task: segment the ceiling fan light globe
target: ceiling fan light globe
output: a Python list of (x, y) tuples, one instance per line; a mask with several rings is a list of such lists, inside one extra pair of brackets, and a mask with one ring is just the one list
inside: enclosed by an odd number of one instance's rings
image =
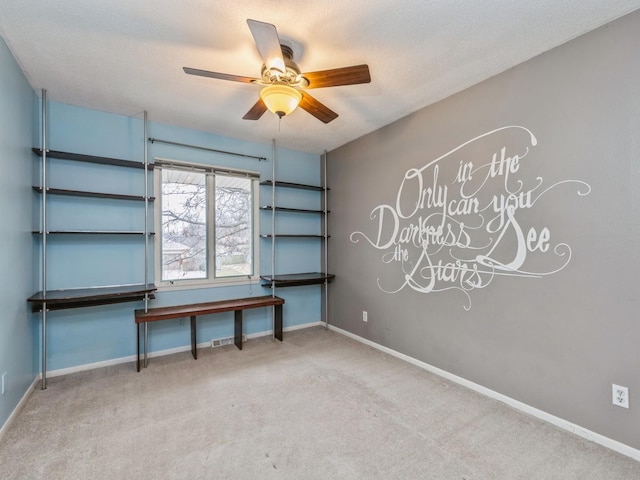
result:
[(302, 98), (302, 94), (297, 90), (289, 86), (276, 84), (264, 87), (260, 92), (260, 96), (267, 107), (267, 109), (281, 118), (283, 116), (288, 115), (294, 111), (297, 107)]

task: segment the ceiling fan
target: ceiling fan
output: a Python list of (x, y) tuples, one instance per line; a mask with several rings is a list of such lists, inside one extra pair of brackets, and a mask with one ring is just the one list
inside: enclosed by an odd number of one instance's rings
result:
[(320, 71), (302, 73), (293, 59), (293, 52), (291, 48), (281, 44), (275, 25), (248, 18), (247, 22), (264, 63), (261, 70), (261, 79), (183, 67), (183, 71), (188, 74), (243, 83), (250, 83), (262, 86), (259, 99), (244, 116), (244, 120), (257, 120), (268, 110), (280, 117), (290, 114), (298, 106), (324, 123), (328, 123), (339, 116), (304, 90), (309, 89), (367, 83), (371, 81), (369, 69), (366, 64)]

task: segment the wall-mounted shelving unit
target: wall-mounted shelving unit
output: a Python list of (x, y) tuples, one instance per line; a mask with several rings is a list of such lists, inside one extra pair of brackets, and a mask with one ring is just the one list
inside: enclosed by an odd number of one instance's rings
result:
[[(139, 162), (129, 160), (78, 153), (47, 150), (47, 136), (46, 91), (42, 90), (42, 133), (41, 148), (33, 148), (33, 152), (41, 158), (40, 185), (33, 186), (33, 190), (41, 196), (40, 228), (32, 232), (41, 239), (40, 247), (41, 255), (41, 290), (27, 299), (32, 307), (32, 312), (41, 312), (42, 330), (42, 350), (41, 355), (42, 367), (42, 388), (46, 389), (47, 331), (47, 311), (103, 305), (134, 301), (145, 301), (145, 309), (156, 288), (149, 280), (149, 237), (154, 234), (149, 231), (149, 203), (154, 201), (154, 197), (149, 195), (148, 174), (154, 167), (147, 159), (146, 140), (144, 160)], [(145, 256), (144, 282), (134, 284), (102, 285), (52, 290), (48, 288), (48, 264), (47, 257), (49, 236), (63, 239), (70, 235), (75, 237), (92, 236), (111, 236), (116, 235), (139, 236), (144, 240)], [(108, 229), (61, 229), (49, 230), (48, 225), (48, 196), (59, 196), (102, 199), (108, 202), (132, 201), (144, 203), (145, 214), (144, 223), (141, 229), (112, 230)], [(129, 168), (142, 170), (144, 177), (144, 195), (133, 195), (121, 193), (81, 190), (52, 187), (48, 187), (48, 177), (49, 159), (56, 159), (112, 166), (118, 168)], [(145, 140), (147, 122), (145, 113)]]
[[(287, 182), (276, 180), (275, 169), (276, 162), (275, 153), (275, 142), (272, 169), (272, 180), (261, 181), (261, 185), (272, 188), (272, 205), (266, 205), (259, 207), (263, 210), (271, 212), (272, 216), (272, 226), (271, 233), (260, 234), (262, 238), (271, 239), (272, 255), (272, 267), (270, 275), (261, 275), (262, 286), (271, 288), (274, 296), (276, 288), (312, 285), (324, 285), (323, 294), (323, 320), (326, 327), (328, 323), (326, 304), (328, 296), (328, 284), (335, 276), (327, 272), (327, 257), (329, 236), (327, 230), (327, 199), (328, 189), (326, 185), (326, 153), (322, 156), (323, 164), (323, 177), (321, 186)], [(278, 273), (276, 257), (276, 241), (280, 238), (290, 241), (297, 239), (304, 241), (321, 241), (323, 272), (286, 273), (282, 274)], [(280, 233), (276, 231), (276, 214), (298, 214), (320, 215), (322, 221), (321, 232), (316, 234), (302, 233)], [(303, 209), (276, 205), (276, 192), (278, 188), (313, 191), (318, 192), (321, 196), (322, 209)]]
[(82, 288), (74, 289), (50, 290), (46, 292), (38, 292), (28, 299), (32, 304), (32, 308), (33, 312), (41, 312), (44, 303), (49, 311), (84, 307), (143, 300), (146, 294), (150, 300), (154, 297), (153, 292), (156, 288), (152, 285), (129, 285), (115, 286)]
[[(123, 194), (105, 193), (94, 192), (53, 188), (47, 187), (47, 194), (50, 195), (73, 196), (89, 198), (100, 198), (122, 200), (144, 201), (145, 197), (143, 196)], [(37, 186), (33, 186), (32, 189), (38, 193), (42, 194), (44, 188)], [(154, 201), (155, 197), (148, 197), (148, 201)]]
[(285, 287), (298, 286), (322, 284), (333, 279), (335, 275), (323, 273), (301, 273), (299, 274), (284, 274), (272, 276), (262, 276), (262, 285), (266, 287), (272, 287), (273, 284), (277, 287)]

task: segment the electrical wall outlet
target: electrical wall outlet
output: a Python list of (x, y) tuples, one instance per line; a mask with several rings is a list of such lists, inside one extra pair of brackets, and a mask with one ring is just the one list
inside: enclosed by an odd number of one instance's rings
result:
[(362, 318), (363, 322), (368, 322), (368, 316), (367, 311), (363, 311), (362, 314)]
[(624, 386), (620, 386), (612, 383), (612, 400), (613, 404), (625, 408), (629, 409), (629, 395), (628, 388)]

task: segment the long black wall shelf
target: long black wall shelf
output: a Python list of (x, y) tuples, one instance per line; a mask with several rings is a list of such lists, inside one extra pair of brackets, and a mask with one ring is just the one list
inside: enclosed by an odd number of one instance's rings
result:
[(274, 210), (280, 212), (304, 213), (312, 213), (316, 214), (329, 213), (322, 210), (302, 209), (282, 207), (274, 207), (266, 205), (260, 207), (261, 210), (272, 211)]
[(325, 282), (331, 282), (336, 276), (332, 274), (322, 273), (313, 272), (315, 273), (284, 274), (280, 274), (273, 276), (269, 275), (261, 276), (262, 283), (260, 284), (264, 287), (270, 287), (274, 285), (277, 287), (285, 287), (311, 285), (324, 284)]
[[(45, 232), (48, 234), (80, 235), (140, 235), (144, 236), (146, 232), (142, 231), (123, 231), (101, 230), (53, 230)], [(42, 231), (32, 231), (33, 234), (42, 234)], [(154, 235), (154, 232), (149, 232), (148, 235)]]
[(329, 238), (329, 236), (326, 236), (314, 234), (275, 234), (277, 235), (269, 234), (261, 234), (260, 237), (265, 238), (321, 238)]
[[(127, 200), (144, 201), (145, 197), (138, 195), (118, 194), (83, 191), (54, 188), (47, 188), (46, 193), (50, 194), (66, 196), (71, 196), (84, 197), (97, 198), (114, 199)], [(33, 190), (41, 194), (43, 190), (41, 186), (32, 186)], [(156, 197), (148, 197), (148, 201), (154, 201)]]
[[(111, 165), (143, 169), (145, 166), (143, 162), (134, 161), (115, 158), (65, 152), (52, 150), (47, 150), (46, 154), (47, 157), (61, 159), (77, 161), (88, 163)], [(38, 148), (32, 148), (33, 152), (42, 157), (42, 150)], [(153, 170), (153, 164), (147, 164), (147, 170)]]
[[(295, 183), (278, 181), (274, 182), (271, 180), (266, 180), (259, 183), (262, 185), (269, 186), (273, 186), (291, 188), (310, 190), (319, 191), (324, 191), (325, 189), (323, 187), (319, 186), (308, 185)], [(328, 187), (326, 190), (329, 190)]]
[(50, 290), (45, 292), (39, 291), (26, 300), (32, 304), (32, 312), (42, 311), (42, 307), (45, 302), (47, 310), (57, 310), (135, 301), (144, 299), (145, 293), (150, 298), (154, 298), (153, 292), (158, 288), (153, 284), (137, 284), (133, 285), (110, 286), (83, 288), (72, 289)]

